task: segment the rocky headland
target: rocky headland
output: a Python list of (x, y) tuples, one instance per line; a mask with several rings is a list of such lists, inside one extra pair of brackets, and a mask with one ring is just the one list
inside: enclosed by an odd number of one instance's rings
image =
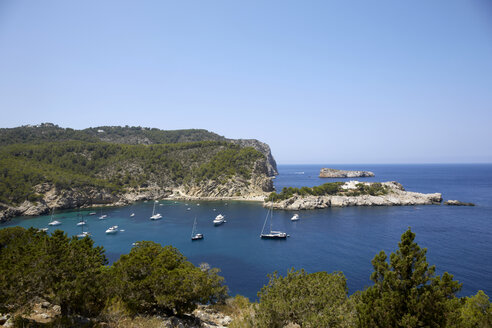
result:
[[(278, 201), (268, 201), (264, 202), (264, 207), (273, 207), (274, 209), (291, 210), (301, 210), (320, 209), (330, 207), (363, 206), (393, 206), (416, 205), (425, 205), (440, 204), (443, 196), (439, 193), (434, 193), (428, 194), (405, 191), (402, 185), (395, 181), (381, 183), (385, 190), (385, 194), (375, 195), (366, 194), (358, 195), (354, 191), (362, 184), (357, 181), (349, 181), (340, 186), (343, 192), (332, 195), (317, 196), (313, 195), (301, 195), (295, 194), (291, 197), (287, 199)], [(364, 185), (369, 187), (376, 183), (361, 183)]]
[(278, 173), (276, 163), (268, 145), (255, 139), (229, 139), (205, 130), (179, 130), (169, 131), (138, 127), (125, 127), (105, 126), (81, 130), (65, 129), (49, 123), (0, 130), (0, 167), (4, 175), (0, 183), (0, 223), (16, 216), (34, 216), (48, 213), (53, 209), (89, 208), (95, 206), (121, 206), (143, 200), (176, 199), (216, 200), (229, 199), (262, 201), (274, 189), (272, 179)]
[(330, 168), (322, 168), (320, 171), (319, 177), (322, 178), (346, 178), (367, 177), (373, 177), (375, 176), (373, 172), (367, 171), (357, 171), (345, 170), (341, 170)]

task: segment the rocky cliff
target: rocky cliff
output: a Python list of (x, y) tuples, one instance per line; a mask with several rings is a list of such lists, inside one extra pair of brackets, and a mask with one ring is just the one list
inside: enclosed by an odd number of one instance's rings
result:
[[(415, 205), (423, 205), (440, 204), (442, 200), (441, 193), (435, 193), (427, 194), (405, 191), (402, 185), (394, 181), (392, 182), (385, 182), (381, 184), (387, 188), (387, 194), (375, 196), (369, 195), (359, 195), (355, 196), (345, 195), (338, 195), (316, 196), (310, 195), (306, 196), (294, 195), (287, 199), (277, 202), (264, 202), (264, 207), (273, 207), (274, 209), (293, 210), (297, 210), (320, 209), (330, 207), (363, 206), (392, 206)], [(341, 189), (350, 190), (358, 184), (349, 180)]]
[(227, 140), (240, 146), (241, 147), (251, 147), (255, 149), (261, 153), (266, 157), (267, 165), (267, 174), (270, 176), (278, 175), (277, 165), (275, 160), (272, 155), (271, 150), (268, 144), (259, 141), (255, 139), (227, 139)]
[(341, 170), (329, 168), (322, 168), (320, 171), (319, 177), (324, 178), (345, 178), (366, 177), (373, 177), (375, 176), (373, 172), (367, 171), (357, 171)]

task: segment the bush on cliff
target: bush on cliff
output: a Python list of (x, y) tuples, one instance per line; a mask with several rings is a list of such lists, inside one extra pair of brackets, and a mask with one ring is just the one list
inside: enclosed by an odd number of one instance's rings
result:
[(153, 242), (140, 242), (126, 255), (122, 255), (120, 259), (114, 263), (111, 269), (111, 275), (114, 287), (114, 294), (121, 298), (131, 312), (136, 313), (154, 313), (165, 312), (172, 315), (175, 311), (178, 315), (195, 310), (197, 303), (213, 303), (225, 299), (228, 290), (223, 284), (223, 278), (218, 275), (217, 269), (211, 269), (203, 270), (190, 263), (177, 249), (170, 246), (163, 247)]
[(89, 238), (80, 239), (70, 238), (60, 230), (55, 231), (51, 236), (31, 228), (27, 230), (19, 227), (0, 229), (0, 291), (0, 308), (11, 310), (21, 309), (38, 296), (61, 306), (62, 314), (79, 314), (91, 316), (97, 315), (104, 305), (105, 300), (104, 281), (104, 266), (107, 262), (102, 247), (94, 247), (93, 241)]
[(340, 272), (329, 274), (325, 272), (319, 272), (308, 274), (304, 270), (296, 271), (292, 268), (284, 278), (276, 273), (270, 276), (269, 282), (258, 294), (260, 301), (256, 315), (257, 327), (283, 327), (289, 323), (299, 325), (303, 327), (349, 327), (352, 322), (353, 313), (348, 299), (346, 281), (344, 275)]
[(163, 247), (152, 242), (140, 242), (128, 255), (124, 255), (111, 267), (106, 267), (107, 261), (102, 247), (95, 247), (91, 238), (78, 239), (74, 237), (70, 238), (60, 230), (56, 230), (51, 236), (32, 228), (13, 227), (0, 230), (0, 313), (13, 312), (28, 308), (33, 299), (42, 298), (60, 306), (63, 315), (78, 314), (91, 317), (98, 316), (111, 300), (121, 299), (128, 310), (133, 313), (163, 312), (180, 314), (194, 309), (197, 303), (212, 303), (223, 300), (227, 293), (227, 287), (223, 285), (223, 278), (219, 276), (217, 269), (195, 267), (176, 249), (170, 246)]

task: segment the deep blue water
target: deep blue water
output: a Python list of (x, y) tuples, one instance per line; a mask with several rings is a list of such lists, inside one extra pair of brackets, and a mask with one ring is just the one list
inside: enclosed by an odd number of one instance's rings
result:
[[(267, 274), (276, 270), (284, 275), (290, 267), (303, 268), (309, 272), (322, 271), (343, 271), (347, 278), (350, 293), (370, 285), (371, 260), (381, 249), (389, 253), (396, 249), (401, 235), (409, 226), (416, 234), (416, 239), (420, 246), (428, 248), (427, 260), (436, 265), (438, 274), (447, 271), (463, 284), (461, 295), (475, 294), (480, 288), (492, 297), (492, 164), (431, 165), (279, 165), (280, 174), (274, 181), (278, 190), (285, 186), (314, 186), (325, 182), (351, 179), (319, 179), (318, 175), (320, 167), (374, 171), (376, 178), (358, 178), (365, 181), (399, 181), (407, 190), (422, 192), (442, 192), (444, 200), (453, 199), (476, 203), (476, 207), (456, 207), (439, 205), (396, 207), (364, 207), (334, 208), (299, 212), (301, 220), (291, 223), (292, 212), (274, 211), (274, 228), (288, 232), (291, 237), (284, 241), (260, 240), (259, 235), (267, 212), (260, 204), (247, 202), (198, 202), (183, 202), (161, 201), (158, 208), (164, 219), (150, 222), (153, 202), (141, 202), (128, 207), (103, 209), (108, 220), (98, 220), (96, 216), (89, 216), (87, 227), (96, 243), (105, 247), (110, 262), (117, 260), (121, 254), (129, 252), (134, 241), (149, 240), (176, 247), (195, 264), (206, 262), (212, 266), (220, 268), (232, 295), (241, 294), (254, 299), (258, 290), (267, 282)], [(65, 211), (54, 215), (64, 223), (58, 227), (71, 235), (79, 233), (77, 211)], [(45, 227), (50, 219), (47, 215), (33, 218), (17, 218), (1, 226)], [(205, 235), (205, 240), (192, 242), (190, 236), (195, 215), (198, 220), (198, 230)], [(228, 222), (219, 227), (213, 227), (212, 220), (219, 212), (225, 215)], [(103, 231), (115, 224), (126, 231), (107, 236)], [(136, 212), (135, 218), (128, 217), (131, 212)]]

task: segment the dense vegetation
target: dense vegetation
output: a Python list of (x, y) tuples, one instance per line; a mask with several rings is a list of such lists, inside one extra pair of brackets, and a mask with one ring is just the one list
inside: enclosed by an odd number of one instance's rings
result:
[(356, 196), (361, 195), (370, 195), (374, 196), (383, 195), (388, 193), (388, 188), (380, 183), (371, 183), (367, 185), (363, 183), (359, 183), (356, 185), (357, 189), (351, 190), (343, 190), (341, 187), (345, 182), (331, 182), (319, 186), (298, 188), (294, 187), (284, 187), (280, 193), (272, 192), (266, 200), (276, 202), (290, 198), (296, 195), (303, 196), (307, 196), (311, 195), (315, 196), (338, 195)]
[(462, 286), (450, 274), (436, 275), (434, 266), (429, 266), (426, 259), (426, 249), (421, 249), (415, 241), (415, 234), (409, 229), (402, 235), (398, 250), (387, 259), (385, 252), (377, 253), (372, 262), (374, 271), (371, 277), (373, 285), (349, 296), (344, 275), (340, 272), (329, 273), (323, 272), (310, 273), (292, 270), (284, 277), (274, 273), (258, 294), (260, 303), (250, 303), (246, 298), (239, 296), (224, 302), (227, 291), (217, 270), (204, 266), (194, 267), (174, 248), (143, 241), (112, 265), (108, 267), (103, 248), (94, 246), (90, 238), (79, 239), (69, 238), (61, 231), (56, 231), (50, 236), (43, 232), (15, 227), (0, 230), (0, 312), (16, 312), (28, 309), (34, 299), (40, 297), (61, 306), (63, 316), (78, 314), (108, 320), (117, 313), (132, 316), (140, 314), (181, 314), (191, 312), (198, 304), (219, 303), (218, 309), (235, 317), (230, 327), (266, 327), (270, 328), (290, 326), (311, 327), (384, 327), (399, 328), (416, 327), (483, 328), (492, 327), (492, 307), (486, 294), (480, 290), (475, 296), (459, 298), (456, 294)]
[(123, 256), (111, 266), (106, 266), (107, 261), (102, 247), (95, 247), (91, 238), (69, 238), (59, 229), (50, 236), (32, 228), (28, 230), (19, 227), (0, 229), (0, 313), (13, 312), (27, 309), (31, 301), (39, 297), (61, 306), (62, 315), (78, 314), (93, 317), (100, 315), (105, 309), (120, 301), (130, 313), (180, 313), (193, 310), (197, 303), (212, 303), (223, 300), (227, 292), (217, 269), (206, 269), (195, 267), (176, 249), (170, 246), (163, 247), (152, 242), (140, 242), (128, 254)]
[(186, 184), (198, 183), (205, 179), (224, 182), (236, 175), (249, 179), (256, 160), (265, 157), (253, 148), (242, 148), (234, 144), (222, 141), (206, 141), (186, 143), (147, 145), (131, 145), (100, 142), (72, 141), (37, 143), (17, 144), (0, 147), (0, 202), (8, 204), (18, 204), (26, 200), (36, 201), (42, 197), (33, 187), (39, 184), (46, 182), (60, 189), (78, 188), (83, 190), (92, 187), (103, 188), (116, 193), (132, 188), (145, 188), (152, 184), (165, 188)]
[(205, 141), (225, 141), (225, 138), (209, 131), (200, 129), (174, 130), (162, 130), (154, 128), (134, 127), (105, 126), (90, 128), (82, 130), (77, 130), (69, 128), (62, 128), (51, 123), (45, 123), (35, 126), (24, 126), (13, 128), (4, 128), (0, 129), (0, 146), (5, 145), (21, 143), (38, 143), (53, 142), (75, 140), (91, 142), (105, 141), (106, 142), (130, 144), (162, 144)]

